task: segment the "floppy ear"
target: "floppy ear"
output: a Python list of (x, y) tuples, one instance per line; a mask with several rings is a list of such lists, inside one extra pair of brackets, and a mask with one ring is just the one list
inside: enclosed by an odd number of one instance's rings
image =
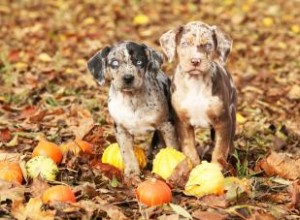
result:
[(226, 63), (228, 56), (232, 48), (232, 39), (225, 33), (219, 28), (216, 26), (212, 26), (212, 29), (214, 33), (216, 40), (216, 50), (218, 53), (220, 59), (223, 63), (224, 64)]
[(149, 62), (149, 67), (148, 67), (150, 71), (156, 72), (160, 69), (162, 64), (163, 64), (163, 55), (159, 52), (148, 46), (144, 44), (141, 44), (144, 46)]
[(89, 60), (87, 63), (87, 65), (88, 69), (100, 85), (103, 85), (105, 82), (105, 75), (106, 61), (106, 57), (112, 48), (108, 47), (108, 46), (99, 51), (91, 58)]
[(177, 38), (178, 34), (182, 31), (183, 27), (181, 25), (180, 27), (176, 28), (165, 33), (160, 37), (159, 41), (163, 51), (167, 57), (169, 62), (172, 62), (176, 52)]

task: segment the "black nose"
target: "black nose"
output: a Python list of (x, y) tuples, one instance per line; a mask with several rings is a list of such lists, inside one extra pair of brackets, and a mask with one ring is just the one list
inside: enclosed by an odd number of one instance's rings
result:
[(192, 58), (191, 61), (192, 65), (195, 66), (195, 67), (200, 65), (201, 60), (198, 58)]
[(123, 79), (126, 84), (128, 84), (132, 83), (133, 79), (134, 81), (134, 76), (129, 74), (127, 74), (123, 76)]

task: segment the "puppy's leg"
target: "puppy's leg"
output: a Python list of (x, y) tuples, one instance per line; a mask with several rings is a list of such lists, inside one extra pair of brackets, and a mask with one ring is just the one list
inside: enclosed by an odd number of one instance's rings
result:
[(179, 149), (179, 145), (174, 125), (169, 121), (162, 123), (159, 128), (158, 128), (164, 140), (166, 146), (168, 147), (172, 147), (176, 149)]
[(181, 148), (183, 153), (190, 158), (192, 163), (194, 166), (199, 164), (200, 163), (200, 159), (197, 151), (195, 147), (195, 136), (194, 129), (191, 125), (177, 121), (176, 126), (176, 128), (178, 132)]
[(125, 130), (122, 126), (116, 125), (116, 137), (119, 144), (122, 157), (124, 164), (124, 174), (126, 178), (130, 178), (134, 176), (138, 176), (140, 173), (139, 165), (137, 159), (136, 159), (133, 147), (133, 139), (132, 135), (129, 134), (126, 129)]
[(212, 162), (220, 164), (222, 167), (226, 166), (227, 162), (227, 158), (231, 148), (232, 144), (232, 125), (233, 127), (232, 122), (229, 115), (229, 120), (223, 120), (218, 123), (214, 126), (216, 134), (216, 138), (215, 147), (212, 154)]

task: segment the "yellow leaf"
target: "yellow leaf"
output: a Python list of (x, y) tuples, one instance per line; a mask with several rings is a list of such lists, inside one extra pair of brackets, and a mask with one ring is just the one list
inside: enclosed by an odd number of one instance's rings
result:
[(38, 60), (45, 62), (51, 62), (52, 60), (52, 58), (46, 53), (41, 53), (40, 55), (39, 53)]
[(246, 122), (247, 119), (244, 117), (239, 113), (236, 114), (236, 119), (238, 123), (242, 124)]
[(274, 22), (274, 20), (270, 17), (265, 17), (263, 20), (263, 22), (264, 26), (269, 27), (273, 26)]
[(15, 64), (15, 68), (18, 70), (25, 70), (28, 66), (26, 63), (22, 62), (18, 62)]
[(150, 20), (149, 17), (144, 14), (139, 14), (135, 16), (133, 20), (133, 24), (136, 25), (145, 25), (149, 24)]
[(291, 27), (291, 31), (297, 34), (300, 33), (300, 26), (295, 24), (296, 25), (292, 25)]
[(90, 25), (95, 23), (95, 19), (92, 17), (88, 17), (83, 20), (83, 25)]

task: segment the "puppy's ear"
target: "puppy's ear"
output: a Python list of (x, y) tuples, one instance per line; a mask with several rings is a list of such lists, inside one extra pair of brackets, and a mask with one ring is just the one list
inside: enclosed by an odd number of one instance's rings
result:
[(176, 52), (177, 41), (178, 35), (182, 32), (183, 28), (181, 25), (180, 27), (176, 28), (165, 33), (160, 37), (159, 41), (163, 51), (167, 57), (169, 62), (172, 62), (175, 56)]
[(87, 63), (87, 65), (88, 69), (100, 85), (103, 85), (105, 82), (105, 74), (106, 62), (106, 58), (111, 49), (112, 48), (108, 47), (108, 46), (99, 51), (91, 58), (89, 60)]
[(232, 39), (225, 33), (219, 28), (216, 26), (212, 26), (212, 30), (213, 30), (216, 42), (216, 51), (217, 51), (221, 62), (224, 64), (226, 63), (228, 56), (232, 48)]
[(144, 44), (141, 44), (144, 46), (147, 56), (149, 64), (149, 67), (148, 67), (150, 71), (156, 72), (160, 69), (162, 64), (163, 64), (163, 55), (159, 52), (148, 46)]

